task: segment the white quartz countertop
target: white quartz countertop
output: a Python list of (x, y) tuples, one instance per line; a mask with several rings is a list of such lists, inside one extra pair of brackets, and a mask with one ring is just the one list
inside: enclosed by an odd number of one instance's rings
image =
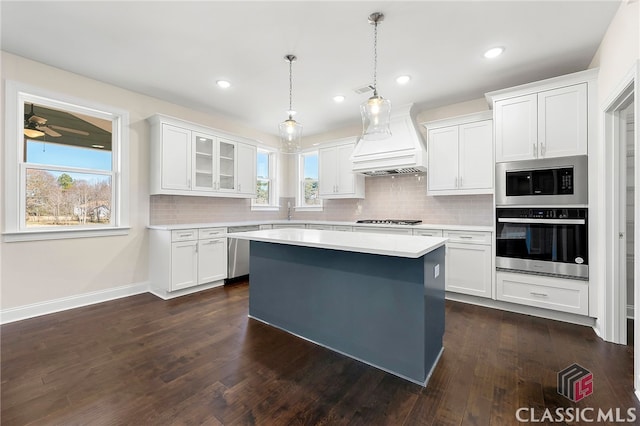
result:
[(418, 258), (446, 244), (447, 238), (419, 236), (378, 234), (372, 233), (355, 233), (336, 231), (305, 229), (290, 228), (286, 229), (271, 229), (228, 234), (228, 237), (263, 242), (301, 246), (381, 255), (412, 258)]
[(149, 225), (148, 229), (165, 230), (178, 230), (204, 228), (227, 227), (258, 225), (299, 225), (303, 226), (306, 224), (363, 227), (391, 228), (418, 229), (436, 229), (454, 231), (474, 231), (493, 232), (493, 226), (472, 225), (434, 224), (403, 225), (383, 224), (371, 224), (357, 223), (354, 221), (332, 221), (310, 220), (262, 220), (260, 221), (215, 222), (209, 223), (175, 224), (157, 225)]

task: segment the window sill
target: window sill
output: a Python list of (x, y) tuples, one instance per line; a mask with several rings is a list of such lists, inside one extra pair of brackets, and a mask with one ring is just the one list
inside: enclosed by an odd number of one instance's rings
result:
[(280, 206), (276, 206), (268, 205), (270, 206), (264, 205), (252, 205), (251, 207), (251, 211), (278, 211), (280, 210)]
[(92, 229), (76, 229), (72, 230), (68, 229), (60, 230), (39, 230), (16, 232), (6, 232), (2, 234), (3, 242), (43, 241), (46, 240), (72, 239), (77, 238), (90, 238), (112, 236), (128, 235), (131, 227), (116, 227), (118, 228)]

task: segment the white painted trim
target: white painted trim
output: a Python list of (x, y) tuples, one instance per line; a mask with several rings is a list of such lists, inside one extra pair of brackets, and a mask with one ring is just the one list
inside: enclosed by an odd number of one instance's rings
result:
[(224, 285), (224, 280), (219, 280), (207, 284), (186, 288), (180, 290), (169, 292), (163, 289), (156, 288), (150, 287), (148, 292), (164, 300), (169, 300), (174, 298), (183, 296), (206, 290), (217, 287), (220, 287)]
[(90, 305), (103, 302), (148, 292), (149, 286), (149, 282), (141, 282), (103, 290), (72, 296), (6, 309), (0, 311), (0, 324), (4, 324), (26, 319)]
[(12, 242), (35, 241), (81, 238), (90, 238), (112, 236), (129, 235), (130, 227), (117, 227), (115, 228), (104, 228), (64, 229), (53, 229), (45, 231), (38, 231), (36, 230), (23, 232), (7, 233), (2, 233), (2, 241), (8, 243)]
[(627, 305), (626, 315), (627, 319), (634, 319), (634, 306), (632, 305)]
[(540, 308), (524, 305), (515, 304), (491, 299), (450, 292), (446, 292), (445, 298), (448, 300), (477, 305), (489, 308), (538, 317), (591, 327), (595, 329), (595, 319), (591, 317)]

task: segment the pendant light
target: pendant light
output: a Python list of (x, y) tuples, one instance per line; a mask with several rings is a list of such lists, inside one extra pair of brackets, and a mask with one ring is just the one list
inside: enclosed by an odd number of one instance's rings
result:
[(284, 58), (289, 64), (289, 102), (288, 119), (279, 124), (279, 133), (281, 141), (281, 152), (288, 154), (293, 154), (299, 152), (301, 148), (302, 125), (296, 122), (293, 118), (294, 111), (292, 109), (292, 63), (297, 59), (295, 55), (288, 54)]
[(391, 101), (380, 96), (377, 91), (377, 31), (378, 23), (384, 20), (384, 13), (376, 12), (368, 16), (368, 22), (374, 26), (374, 61), (373, 84), (373, 95), (366, 101), (360, 107), (363, 125), (363, 133), (361, 139), (366, 140), (378, 140), (387, 138), (391, 136), (390, 125)]

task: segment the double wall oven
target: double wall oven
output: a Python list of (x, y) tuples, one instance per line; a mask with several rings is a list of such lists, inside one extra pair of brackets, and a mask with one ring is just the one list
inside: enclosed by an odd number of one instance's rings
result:
[(575, 156), (561, 158), (502, 163), (496, 164), (496, 269), (505, 271), (547, 275), (586, 280), (589, 276), (588, 237), (588, 217), (587, 156)]

